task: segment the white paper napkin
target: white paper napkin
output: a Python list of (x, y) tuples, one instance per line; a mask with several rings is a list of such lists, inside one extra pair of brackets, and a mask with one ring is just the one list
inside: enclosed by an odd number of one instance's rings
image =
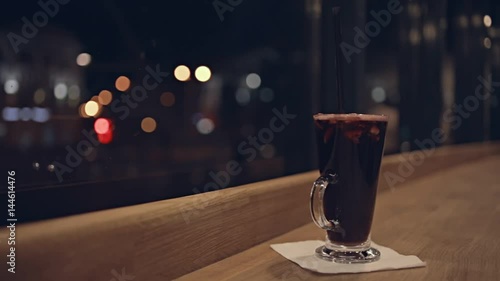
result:
[(343, 264), (325, 261), (314, 256), (315, 249), (323, 245), (324, 241), (315, 240), (290, 243), (276, 244), (271, 245), (271, 248), (287, 259), (297, 264), (303, 268), (316, 272), (330, 274), (368, 272), (399, 269), (406, 268), (422, 267), (427, 265), (416, 256), (412, 255), (408, 256), (402, 255), (389, 248), (378, 245), (372, 242), (372, 246), (381, 252), (381, 258), (375, 262), (363, 264)]

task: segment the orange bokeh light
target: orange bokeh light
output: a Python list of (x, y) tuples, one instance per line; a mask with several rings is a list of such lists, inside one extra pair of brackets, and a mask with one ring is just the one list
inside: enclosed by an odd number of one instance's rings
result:
[(142, 120), (141, 125), (142, 130), (147, 133), (151, 133), (155, 131), (157, 126), (156, 120), (150, 117), (147, 117)]
[(79, 108), (79, 115), (84, 118), (89, 118), (90, 116), (86, 114), (85, 109), (86, 103), (84, 103), (80, 105)]
[(103, 105), (107, 105), (111, 103), (112, 99), (112, 93), (110, 91), (106, 90), (103, 90), (99, 93), (98, 98), (99, 103)]
[(130, 88), (131, 82), (129, 78), (125, 76), (121, 76), (116, 79), (115, 84), (116, 89), (123, 92), (126, 91)]
[(174, 105), (175, 103), (175, 96), (173, 93), (169, 92), (164, 92), (160, 97), (160, 101), (162, 105), (166, 107), (170, 107)]

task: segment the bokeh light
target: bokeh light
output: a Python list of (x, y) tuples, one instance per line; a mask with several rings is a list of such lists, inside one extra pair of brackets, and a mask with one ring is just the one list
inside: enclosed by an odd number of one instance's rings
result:
[(151, 133), (155, 131), (157, 126), (156, 120), (150, 117), (147, 117), (142, 120), (141, 125), (142, 130), (147, 133)]
[(205, 82), (209, 80), (211, 77), (211, 71), (208, 67), (204, 66), (199, 66), (195, 71), (195, 76), (197, 80), (201, 82)]
[(97, 136), (100, 143), (105, 144), (110, 144), (113, 139), (113, 133), (111, 130), (104, 134), (98, 134)]
[(68, 98), (71, 100), (79, 100), (80, 96), (80, 87), (77, 85), (73, 85), (69, 87), (68, 92)]
[(260, 96), (260, 101), (268, 103), (273, 101), (274, 97), (274, 92), (272, 89), (268, 88), (262, 88), (264, 89), (260, 90), (259, 96)]
[(409, 14), (411, 18), (415, 18), (415, 19), (420, 17), (421, 13), (421, 9), (419, 5), (408, 5), (408, 14)]
[(92, 101), (88, 101), (85, 105), (85, 114), (89, 116), (96, 116), (99, 111), (99, 105), (96, 101), (90, 100)]
[(215, 126), (212, 120), (207, 118), (202, 118), (197, 122), (196, 127), (199, 133), (206, 135), (212, 133), (215, 127)]
[(5, 121), (12, 121), (10, 122), (18, 121), (19, 119), (19, 113), (20, 109), (16, 107), (4, 107), (2, 111), (2, 117), (4, 120)]
[(246, 83), (248, 87), (252, 89), (256, 89), (260, 87), (261, 83), (261, 78), (258, 74), (254, 73), (250, 73), (252, 74), (248, 74), (246, 78)]
[(409, 38), (411, 45), (416, 45), (420, 44), (421, 40), (421, 35), (418, 29), (414, 28), (412, 28), (409, 33)]
[(424, 24), (423, 31), (423, 35), (425, 39), (429, 41), (433, 41), (436, 39), (438, 31), (437, 32), (437, 27), (435, 24), (431, 23), (426, 23), (428, 24)]
[(94, 129), (96, 133), (101, 134), (105, 134), (109, 132), (111, 127), (111, 125), (109, 120), (104, 118), (97, 118), (94, 124)]
[(97, 103), (98, 109), (97, 113), (94, 115), (91, 116), (95, 118), (96, 118), (102, 113), (103, 109), (103, 107), (101, 103), (100, 102), (99, 96), (96, 95), (94, 96), (89, 100), (92, 101), (93, 101)]
[(87, 53), (82, 53), (78, 55), (76, 59), (76, 63), (80, 66), (86, 66), (90, 64), (91, 60), (91, 55)]
[(485, 48), (490, 49), (492, 44), (491, 39), (487, 37), (485, 39), (484, 37), (483, 43)]
[(36, 104), (40, 104), (44, 102), (46, 97), (46, 94), (44, 90), (42, 89), (37, 89), (34, 94), (34, 101)]
[(120, 76), (116, 79), (115, 84), (115, 86), (117, 90), (124, 92), (128, 90), (130, 88), (131, 82), (129, 78), (125, 76)]
[(492, 25), (492, 19), (489, 15), (485, 15), (483, 19), (483, 24), (484, 22), (485, 27), (491, 27)]
[(19, 119), (21, 119), (23, 121), (28, 121), (32, 118), (33, 114), (31, 108), (25, 107), (19, 111)]
[(65, 99), (68, 94), (68, 87), (63, 83), (57, 83), (54, 88), (54, 97), (55, 95), (56, 99), (61, 100)]
[(270, 144), (266, 144), (264, 145), (263, 145), (260, 151), (261, 156), (266, 159), (270, 159), (274, 157), (276, 153), (276, 149), (274, 145)]
[(468, 20), (467, 16), (463, 15), (460, 15), (458, 18), (458, 25), (462, 28), (467, 28), (469, 23)]
[(235, 98), (238, 104), (242, 106), (243, 106), (247, 105), (250, 101), (251, 99), (251, 95), (249, 90), (245, 88), (239, 88), (235, 94)]
[(374, 101), (378, 103), (384, 102), (386, 98), (386, 94), (385, 90), (381, 87), (376, 87), (372, 89), (371, 96)]
[(175, 103), (175, 96), (173, 93), (169, 92), (165, 92), (161, 94), (160, 98), (160, 102), (163, 106), (168, 107), (170, 107), (174, 105)]
[(54, 172), (55, 168), (55, 165), (51, 164), (50, 163), (47, 167), (47, 170), (50, 172)]
[(481, 15), (477, 14), (473, 14), (475, 15), (472, 15), (471, 20), (473, 26), (476, 27), (476, 28), (481, 26)]
[(102, 90), (99, 94), (98, 96), (98, 100), (100, 104), (105, 105), (107, 105), (111, 103), (112, 101), (112, 93), (110, 91), (106, 90)]
[(187, 66), (183, 65), (180, 65), (175, 68), (174, 73), (175, 78), (180, 81), (185, 81), (189, 80), (191, 74), (189, 69)]
[(4, 91), (8, 94), (16, 94), (19, 89), (19, 84), (18, 80), (14, 79), (7, 79), (4, 85)]
[(84, 118), (89, 118), (90, 116), (86, 114), (85, 109), (86, 103), (84, 103), (80, 105), (78, 111), (80, 116)]
[(34, 107), (32, 111), (33, 114), (32, 119), (32, 120), (36, 122), (41, 123), (47, 122), (50, 118), (50, 110), (47, 108)]

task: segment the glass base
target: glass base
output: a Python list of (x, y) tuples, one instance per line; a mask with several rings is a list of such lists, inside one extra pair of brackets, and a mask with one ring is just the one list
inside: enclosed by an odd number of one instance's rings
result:
[(329, 249), (325, 246), (322, 246), (318, 248), (317, 247), (315, 255), (320, 258), (324, 260), (331, 261), (338, 263), (349, 264), (354, 264), (367, 263), (374, 262), (380, 259), (380, 252), (376, 249), (371, 247), (366, 250), (358, 251), (337, 251)]

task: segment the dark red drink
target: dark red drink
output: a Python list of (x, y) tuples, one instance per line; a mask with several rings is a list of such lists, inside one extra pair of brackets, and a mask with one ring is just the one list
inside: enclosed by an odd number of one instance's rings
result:
[(330, 183), (325, 191), (323, 203), (325, 218), (335, 225), (335, 229), (327, 231), (329, 240), (337, 244), (349, 246), (364, 243), (369, 237), (374, 210), (378, 179), (381, 161), (383, 154), (385, 136), (387, 125), (387, 117), (380, 115), (342, 114), (316, 114), (314, 118), (316, 127), (319, 163), (320, 171), (323, 176), (335, 175), (336, 183)]

